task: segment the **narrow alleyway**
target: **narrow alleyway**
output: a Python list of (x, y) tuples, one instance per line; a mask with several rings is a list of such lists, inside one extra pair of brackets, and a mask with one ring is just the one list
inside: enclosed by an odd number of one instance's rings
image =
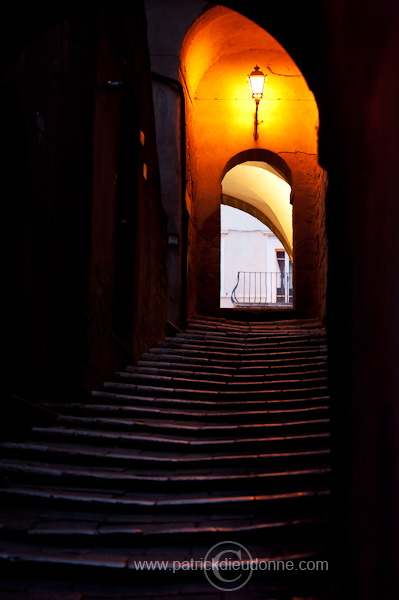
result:
[[(150, 350), (138, 363), (117, 374), (83, 404), (74, 403), (46, 405), (59, 414), (54, 424), (33, 429), (28, 440), (0, 443), (1, 508), (0, 513), (0, 562), (3, 581), (0, 585), (1, 600), (85, 600), (141, 598), (152, 600), (157, 598), (256, 599), (327, 598), (328, 578), (324, 561), (328, 559), (329, 495), (330, 482), (329, 413), (330, 406), (326, 369), (327, 351), (324, 329), (314, 320), (292, 320), (251, 322), (198, 318), (190, 321), (187, 329)], [(203, 571), (203, 561), (219, 556), (239, 563), (236, 571)], [(140, 561), (168, 561), (161, 565), (148, 565)], [(280, 561), (280, 569), (271, 569), (271, 561)]]

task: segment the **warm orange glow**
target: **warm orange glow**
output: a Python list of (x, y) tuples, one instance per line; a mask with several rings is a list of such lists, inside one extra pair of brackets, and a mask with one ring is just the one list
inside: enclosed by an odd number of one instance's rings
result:
[[(189, 258), (190, 275), (203, 310), (219, 305), (220, 235), (219, 219), (222, 191), (238, 204), (244, 202), (248, 210), (263, 214), (266, 223), (270, 223), (293, 260), (295, 284), (295, 302), (309, 310), (313, 287), (315, 247), (315, 222), (320, 209), (322, 172), (318, 164), (318, 109), (313, 95), (296, 63), (275, 38), (255, 23), (236, 12), (218, 5), (204, 12), (188, 30), (181, 49), (180, 76), (186, 92), (187, 186), (190, 199), (189, 235), (191, 239)], [(277, 201), (277, 192), (261, 171), (269, 166), (279, 167), (292, 188), (285, 193), (283, 202)], [(254, 69), (254, 65), (260, 66), (267, 79), (261, 102), (255, 102), (249, 89), (247, 77)], [(262, 169), (247, 162), (262, 162)]]
[[(231, 157), (242, 151), (252, 148), (264, 148), (284, 157), (294, 173), (297, 157), (317, 155), (317, 140), (318, 112), (315, 100), (300, 70), (286, 51), (270, 34), (253, 22), (234, 11), (217, 5), (203, 14), (194, 24), (186, 35), (181, 54), (182, 74), (190, 100), (188, 104), (187, 125), (190, 165), (195, 171), (192, 178), (196, 182), (195, 215), (199, 228), (209, 215), (217, 209), (220, 203), (222, 172)], [(261, 65), (267, 80), (258, 112), (258, 140), (254, 135), (255, 105), (248, 88), (247, 74), (255, 70), (253, 65)], [(292, 240), (288, 234), (287, 246), (291, 248)], [(277, 219), (286, 219), (277, 214)]]

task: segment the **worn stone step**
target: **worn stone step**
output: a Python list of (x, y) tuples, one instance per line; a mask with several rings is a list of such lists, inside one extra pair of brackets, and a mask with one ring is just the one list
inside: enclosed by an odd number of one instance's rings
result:
[(326, 348), (326, 336), (318, 335), (313, 336), (305, 335), (290, 335), (280, 336), (258, 335), (248, 335), (237, 334), (233, 336), (229, 335), (221, 335), (210, 333), (187, 332), (178, 334), (172, 338), (168, 337), (163, 341), (172, 345), (179, 344), (189, 344), (200, 345), (206, 347), (219, 348), (220, 350), (229, 349), (245, 352), (261, 351), (267, 353), (271, 350), (298, 350), (305, 349), (309, 347), (321, 347)]
[(218, 407), (189, 409), (191, 408), (181, 408), (136, 405), (132, 403), (127, 404), (116, 404), (117, 400), (115, 397), (114, 403), (106, 404), (84, 403), (44, 403), (43, 405), (56, 413), (64, 415), (87, 416), (134, 417), (152, 417), (160, 419), (187, 419), (200, 420), (205, 419), (209, 423), (216, 421), (241, 422), (256, 422), (267, 418), (272, 422), (278, 418), (288, 420), (307, 418), (325, 418), (329, 417), (330, 407), (326, 404), (319, 404), (299, 408), (275, 409), (262, 410), (263, 406), (256, 410), (235, 410), (230, 408), (218, 411)]
[(251, 448), (252, 452), (257, 449), (270, 450), (313, 449), (326, 446), (329, 442), (330, 437), (328, 432), (304, 433), (291, 433), (283, 432), (279, 435), (228, 437), (195, 437), (191, 435), (179, 435), (175, 434), (144, 432), (133, 433), (122, 431), (101, 430), (54, 426), (49, 427), (33, 427), (32, 432), (32, 439), (50, 440), (54, 439), (72, 442), (76, 441), (94, 444), (113, 444), (117, 446), (124, 446), (140, 448), (163, 448), (167, 450), (172, 448), (187, 451), (222, 451), (228, 448), (238, 450)]
[(326, 518), (303, 517), (298, 519), (288, 513), (284, 518), (277, 519), (269, 515), (230, 513), (232, 514), (216, 513), (207, 515), (202, 513), (185, 514), (177, 513), (162, 514), (130, 513), (112, 514), (108, 512), (88, 511), (65, 511), (50, 509), (3, 506), (0, 510), (0, 523), (3, 539), (50, 544), (55, 542), (59, 544), (63, 538), (65, 546), (78, 542), (88, 542), (92, 545), (107, 544), (112, 541), (122, 545), (163, 544), (165, 536), (173, 535), (175, 543), (192, 542), (194, 535), (196, 544), (205, 539), (211, 544), (216, 537), (227, 535), (234, 536), (235, 541), (244, 541), (248, 538), (267, 536), (269, 543), (278, 536), (282, 540), (285, 536), (316, 535), (314, 529), (326, 528)]
[(316, 382), (314, 385), (297, 385), (276, 387), (263, 385), (262, 389), (231, 390), (201, 389), (190, 387), (185, 388), (181, 387), (170, 387), (129, 383), (118, 381), (106, 381), (103, 385), (104, 391), (111, 391), (128, 395), (166, 398), (170, 397), (175, 399), (194, 400), (228, 401), (232, 403), (244, 400), (256, 400), (267, 402), (274, 400), (285, 400), (303, 398), (301, 399), (312, 398), (317, 395), (326, 395), (328, 392), (328, 386)]
[(291, 349), (282, 349), (274, 348), (264, 352), (260, 349), (246, 350), (239, 351), (236, 349), (226, 349), (228, 348), (219, 349), (213, 346), (209, 346), (200, 343), (196, 344), (180, 344), (177, 342), (174, 344), (167, 342), (159, 342), (157, 347), (151, 348), (149, 354), (170, 354), (180, 356), (194, 356), (206, 357), (214, 359), (228, 359), (238, 361), (244, 357), (249, 360), (255, 360), (257, 359), (264, 360), (266, 356), (269, 359), (299, 358), (312, 357), (327, 353), (327, 349), (325, 345), (317, 346), (310, 346), (303, 349), (298, 349), (294, 347)]
[(280, 368), (276, 367), (263, 368), (259, 367), (252, 372), (248, 372), (243, 365), (222, 369), (207, 370), (203, 365), (198, 368), (186, 364), (156, 363), (146, 364), (142, 361), (136, 366), (126, 366), (125, 371), (129, 373), (136, 373), (142, 375), (164, 375), (176, 377), (208, 379), (212, 381), (227, 381), (233, 377), (238, 381), (255, 381), (258, 379), (269, 379), (273, 377), (280, 379), (289, 377), (300, 378), (321, 375), (325, 376), (327, 372), (327, 365), (324, 363), (318, 363), (310, 365), (290, 366)]
[(297, 432), (320, 432), (327, 431), (330, 422), (328, 418), (313, 418), (289, 420), (281, 420), (281, 414), (276, 419), (265, 422), (225, 423), (208, 423), (204, 421), (184, 420), (153, 419), (149, 418), (105, 417), (94, 416), (92, 417), (60, 415), (56, 422), (56, 427), (87, 428), (117, 432), (156, 432), (190, 436), (198, 436), (205, 437), (220, 436), (221, 438), (235, 436), (242, 437), (292, 433)]
[(271, 334), (274, 332), (279, 332), (296, 333), (297, 331), (310, 332), (324, 329), (320, 321), (313, 319), (287, 319), (268, 321), (251, 321), (228, 319), (211, 318), (207, 316), (206, 318), (188, 318), (187, 329), (200, 329), (212, 331), (237, 331), (243, 333), (247, 331), (252, 332), (267, 332)]
[(307, 361), (302, 362), (290, 361), (284, 361), (279, 365), (278, 361), (274, 362), (271, 364), (251, 364), (251, 361), (243, 361), (237, 369), (237, 374), (240, 376), (257, 375), (264, 372), (267, 375), (280, 377), (280, 373), (286, 375), (298, 373), (307, 374), (308, 372), (317, 371), (327, 373), (327, 356), (322, 359), (319, 355), (316, 359), (310, 359)]
[(301, 450), (274, 452), (222, 452), (196, 453), (174, 452), (161, 449), (157, 450), (143, 450), (102, 445), (98, 446), (62, 442), (47, 440), (49, 441), (4, 442), (0, 444), (0, 455), (6, 458), (31, 459), (58, 462), (66, 461), (70, 464), (101, 465), (119, 466), (125, 468), (133, 467), (164, 469), (173, 468), (177, 473), (181, 470), (204, 468), (219, 468), (247, 466), (254, 468), (259, 465), (270, 469), (300, 467), (312, 465), (324, 466), (329, 463), (330, 455), (330, 448), (324, 448), (309, 450)]
[[(240, 394), (239, 398), (236, 395), (232, 401), (229, 400), (229, 395), (222, 396), (215, 394), (205, 398), (196, 399), (190, 398), (176, 398), (172, 396), (167, 397), (157, 396), (144, 396), (126, 393), (103, 391), (96, 390), (91, 392), (91, 396), (87, 398), (87, 403), (107, 403), (114, 402), (119, 404), (131, 406), (134, 405), (155, 406), (159, 408), (164, 408), (171, 407), (189, 409), (189, 408), (213, 411), (222, 410), (230, 411), (239, 410), (249, 411), (268, 410), (294, 410), (302, 408), (311, 408), (317, 405), (329, 403), (329, 396), (325, 394), (301, 397), (282, 398), (280, 394), (275, 397), (262, 395), (261, 398), (250, 396), (250, 400), (245, 394)], [(131, 388), (125, 389), (125, 391), (129, 392)]]
[(320, 337), (306, 338), (302, 337), (300, 338), (292, 339), (288, 336), (284, 336), (272, 339), (266, 336), (262, 337), (255, 337), (241, 336), (234, 339), (226, 336), (222, 337), (216, 337), (208, 335), (196, 335), (189, 333), (178, 334), (174, 337), (166, 337), (162, 342), (158, 342), (160, 347), (196, 347), (207, 348), (224, 352), (242, 352), (249, 353), (262, 351), (266, 353), (270, 352), (289, 351), (298, 351), (316, 348), (326, 350), (326, 345), (325, 338)]
[(166, 338), (161, 342), (162, 346), (157, 345), (157, 347), (163, 347), (178, 348), (191, 347), (203, 349), (207, 349), (213, 352), (231, 352), (241, 354), (264, 353), (266, 356), (271, 353), (290, 352), (294, 352), (298, 353), (316, 349), (320, 351), (326, 351), (327, 347), (325, 338), (318, 337), (312, 338), (304, 338), (293, 340), (286, 338), (281, 338), (274, 340), (259, 337), (251, 339), (240, 337), (235, 341), (230, 338), (219, 338), (208, 336), (188, 336), (186, 335), (173, 338)]
[(162, 347), (179, 348), (191, 348), (197, 350), (206, 350), (212, 353), (242, 354), (265, 353), (263, 354), (276, 353), (280, 353), (284, 354), (288, 352), (300, 353), (303, 352), (307, 354), (309, 350), (316, 350), (320, 352), (327, 350), (326, 338), (320, 336), (299, 341), (297, 340), (292, 340), (287, 336), (282, 336), (278, 338), (272, 338), (265, 336), (262, 338), (257, 337), (252, 339), (247, 336), (241, 336), (235, 340), (230, 340), (224, 337), (217, 339), (207, 336), (190, 336), (188, 333), (181, 336), (167, 337), (157, 343), (154, 349)]
[(217, 366), (208, 361), (195, 363), (193, 358), (190, 362), (165, 362), (159, 361), (141, 360), (137, 362), (137, 366), (128, 365), (125, 370), (127, 371), (160, 374), (172, 372), (182, 374), (191, 373), (200, 375), (224, 378), (234, 376), (262, 375), (279, 377), (291, 373), (306, 373), (310, 371), (321, 371), (325, 373), (327, 369), (327, 362), (316, 359), (302, 363), (295, 363), (275, 361), (277, 362), (267, 365), (249, 366), (245, 361), (237, 365), (223, 366)]
[(322, 344), (325, 345), (327, 337), (324, 331), (318, 331), (305, 333), (297, 331), (293, 333), (287, 333), (281, 332), (272, 334), (260, 331), (256, 332), (244, 332), (210, 331), (202, 331), (191, 329), (185, 331), (177, 334), (173, 337), (164, 338), (166, 340), (191, 341), (211, 343), (212, 344), (229, 344), (248, 348), (261, 345), (277, 347), (281, 345), (287, 345), (300, 347), (305, 345), (314, 344), (318, 345)]
[(262, 390), (271, 386), (275, 389), (305, 386), (315, 386), (326, 385), (327, 381), (326, 373), (318, 371), (300, 374), (296, 373), (278, 377), (265, 375), (233, 376), (222, 378), (207, 377), (202, 374), (188, 374), (178, 375), (171, 372), (169, 375), (165, 374), (142, 373), (135, 371), (119, 371), (114, 374), (116, 381), (136, 383), (143, 385), (155, 386), (165, 386), (183, 389), (220, 390), (224, 391), (251, 390)]
[(283, 331), (271, 333), (260, 330), (243, 332), (239, 331), (205, 330), (188, 329), (171, 337), (166, 337), (162, 342), (173, 343), (187, 343), (202, 344), (212, 346), (220, 346), (221, 349), (230, 348), (242, 348), (246, 350), (253, 348), (259, 348), (264, 347), (266, 351), (272, 347), (277, 348), (286, 346), (295, 347), (298, 349), (309, 345), (326, 346), (327, 338), (325, 331), (304, 332), (296, 331), (291, 332)]
[(329, 495), (328, 489), (304, 484), (292, 491), (286, 491), (278, 493), (263, 493), (255, 488), (247, 490), (230, 490), (165, 493), (160, 492), (156, 494), (151, 492), (129, 491), (123, 488), (111, 488), (65, 487), (16, 484), (11, 483), (7, 488), (0, 488), (0, 499), (3, 505), (19, 505), (61, 507), (66, 510), (74, 507), (114, 512), (127, 511), (155, 511), (159, 513), (193, 511), (212, 513), (216, 511), (235, 511), (248, 513), (254, 511), (272, 511), (277, 514), (293, 511), (299, 516), (302, 512), (325, 510)]
[(219, 328), (213, 329), (203, 329), (189, 326), (184, 331), (178, 332), (174, 335), (177, 339), (194, 338), (238, 342), (247, 341), (252, 342), (265, 341), (278, 343), (280, 340), (294, 342), (292, 341), (324, 340), (326, 339), (326, 331), (322, 328), (317, 328), (305, 330), (296, 329), (286, 330), (267, 330), (259, 328), (255, 329), (246, 329), (245, 331), (234, 329), (223, 329)]
[(302, 326), (295, 326), (295, 324), (281, 323), (281, 325), (277, 325), (277, 322), (267, 324), (262, 322), (254, 323), (234, 323), (230, 322), (226, 324), (205, 322), (193, 321), (190, 319), (187, 324), (187, 327), (180, 333), (191, 332), (224, 335), (234, 335), (238, 334), (241, 336), (250, 335), (279, 336), (284, 335), (288, 336), (305, 335), (316, 335), (319, 333), (325, 336), (325, 329), (321, 324), (309, 323), (306, 327), (303, 323)]
[(142, 356), (142, 361), (183, 363), (197, 365), (210, 365), (214, 368), (260, 367), (265, 368), (284, 365), (303, 365), (307, 362), (320, 361), (326, 362), (328, 358), (327, 353), (313, 353), (309, 355), (269, 355), (261, 354), (250, 356), (238, 354), (228, 357), (222, 353), (210, 355), (205, 352), (202, 353), (190, 351), (179, 353), (176, 351), (158, 348), (151, 352), (144, 353)]
[[(156, 580), (157, 584), (176, 584), (176, 577), (180, 582), (178, 599), (184, 591), (184, 584), (204, 581), (204, 560), (210, 549), (209, 545), (176, 547), (161, 546), (153, 549), (128, 548), (128, 547), (117, 548), (107, 545), (102, 548), (93, 548), (89, 545), (76, 545), (65, 548), (63, 545), (39, 546), (33, 542), (5, 541), (0, 548), (0, 565), (7, 577), (28, 578), (48, 577), (51, 569), (51, 576), (60, 580), (79, 582), (85, 581), (98, 583), (113, 582), (112, 589), (123, 584), (134, 585), (134, 595), (124, 595), (124, 600), (137, 597), (137, 585)], [(291, 574), (287, 583), (287, 571), (281, 573), (259, 569), (251, 576), (251, 581), (261, 581), (271, 585), (282, 580), (289, 589), (293, 584), (296, 590), (300, 589), (301, 573), (300, 564), (326, 560), (326, 554), (320, 546), (299, 541), (284, 549), (261, 542), (250, 544), (246, 550), (250, 553), (236, 559), (241, 562), (244, 571), (248, 572), (249, 561), (260, 563), (283, 563), (292, 565)], [(327, 571), (322, 571), (320, 576), (325, 582)], [(268, 598), (264, 591), (256, 600)], [(311, 585), (315, 585), (316, 577), (313, 572)], [(286, 600), (291, 597), (285, 593), (282, 599)], [(109, 600), (115, 600), (115, 596), (111, 593)], [(214, 596), (208, 594), (209, 600), (215, 600)], [(247, 588), (245, 587), (245, 597), (247, 597)], [(150, 600), (158, 599), (157, 595)], [(64, 600), (72, 600), (68, 596)], [(192, 600), (198, 596), (190, 596)]]
[(286, 468), (282, 470), (260, 467), (244, 467), (203, 469), (199, 468), (179, 472), (135, 467), (134, 468), (100, 467), (49, 463), (29, 460), (22, 463), (17, 460), (3, 459), (0, 464), (0, 473), (7, 482), (11, 483), (59, 485), (61, 482), (63, 486), (76, 485), (111, 487), (117, 485), (123, 486), (127, 490), (171, 491), (213, 489), (214, 491), (238, 486), (255, 486), (259, 490), (266, 490), (275, 492), (291, 489), (296, 485), (306, 483), (314, 486), (325, 485), (330, 473), (329, 467)]
[[(100, 583), (95, 575), (89, 586), (86, 582), (76, 581), (75, 576), (72, 584), (69, 578), (64, 578), (62, 584), (46, 579), (36, 577), (34, 581), (23, 581), (16, 579), (5, 578), (0, 581), (1, 600), (131, 600), (135, 598), (146, 600), (221, 600), (222, 596), (215, 589), (215, 593), (210, 592), (210, 584), (203, 573), (202, 580), (195, 583), (186, 582), (176, 583), (171, 575), (167, 585), (151, 582), (151, 576), (147, 584), (143, 582), (135, 585), (126, 581), (122, 585), (116, 576)], [(309, 596), (309, 584), (301, 583), (297, 579), (292, 586), (286, 581), (275, 582), (275, 578), (269, 574), (269, 581), (258, 581), (256, 574), (252, 575), (249, 581), (245, 586), (245, 600), (286, 600), (295, 596), (297, 600), (327, 600), (331, 600), (331, 596), (324, 593), (316, 584), (317, 597), (315, 590)], [(233, 591), (228, 595), (233, 600), (239, 600)]]
[(155, 360), (143, 359), (137, 361), (136, 365), (127, 365), (126, 368), (127, 371), (139, 369), (153, 369), (158, 370), (160, 369), (187, 372), (185, 371), (207, 372), (215, 376), (219, 374), (223, 377), (236, 373), (238, 368), (237, 365), (217, 365), (210, 361), (205, 359), (201, 359), (189, 358), (186, 361), (180, 357), (177, 361), (165, 361), (159, 360), (157, 356)]

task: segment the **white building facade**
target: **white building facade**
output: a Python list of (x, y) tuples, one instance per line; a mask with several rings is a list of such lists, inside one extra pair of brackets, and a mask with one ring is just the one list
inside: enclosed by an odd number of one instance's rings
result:
[(288, 255), (281, 242), (266, 225), (251, 215), (235, 208), (221, 204), (221, 253), (220, 276), (220, 308), (232, 308), (240, 306), (292, 306), (292, 265)]

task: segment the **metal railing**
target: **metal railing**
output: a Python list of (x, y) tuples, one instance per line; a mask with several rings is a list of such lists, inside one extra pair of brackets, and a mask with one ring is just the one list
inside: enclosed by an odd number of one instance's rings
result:
[(292, 306), (293, 300), (292, 273), (270, 272), (247, 272), (239, 271), (237, 277), (237, 282), (231, 294), (231, 299), (234, 305), (240, 306), (257, 305), (277, 305)]

